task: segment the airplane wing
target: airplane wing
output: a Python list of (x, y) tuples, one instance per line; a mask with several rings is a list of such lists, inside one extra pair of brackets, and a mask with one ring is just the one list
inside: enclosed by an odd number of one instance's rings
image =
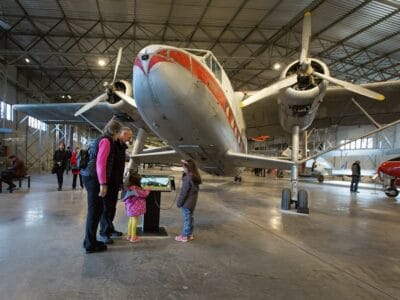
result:
[(261, 156), (247, 154), (234, 152), (229, 150), (226, 154), (226, 159), (229, 160), (232, 165), (238, 167), (262, 168), (274, 168), (290, 170), (294, 163), (289, 160), (284, 160), (280, 159)]
[(94, 107), (83, 114), (83, 117), (79, 116), (75, 117), (74, 113), (87, 103), (68, 103), (24, 104), (17, 104), (12, 107), (19, 112), (23, 112), (35, 118), (48, 124), (88, 124), (88, 121), (92, 123), (99, 128), (103, 128), (108, 121), (114, 116), (117, 116), (122, 122), (126, 122), (137, 128), (147, 129), (147, 127), (135, 108), (129, 111), (129, 115), (124, 112), (120, 111), (107, 103), (108, 102), (101, 102)]
[[(182, 155), (178, 154), (175, 150), (168, 150), (166, 151), (162, 151), (146, 153), (142, 153), (131, 156), (131, 157), (135, 162), (140, 163), (144, 163), (175, 164), (181, 164)], [(163, 148), (165, 147), (160, 147)]]
[[(251, 105), (247, 106), (243, 108), (243, 114), (246, 124), (246, 133), (247, 137), (256, 137), (262, 135), (269, 135), (274, 136), (287, 134), (283, 129), (280, 124), (278, 115), (277, 92), (275, 92), (266, 96), (259, 101)], [(250, 96), (257, 92), (247, 92), (245, 96)]]
[[(398, 119), (398, 113), (394, 113), (400, 110), (400, 103), (397, 98), (400, 93), (400, 80), (383, 82), (363, 84), (361, 86), (380, 93), (385, 96), (385, 101), (375, 101), (365, 97), (353, 93), (341, 87), (335, 86), (328, 87), (326, 94), (319, 108), (315, 119), (310, 128), (327, 128), (333, 125), (338, 125), (371, 124), (371, 122), (351, 100), (352, 97), (379, 123), (386, 124), (394, 121)], [(282, 129), (279, 123), (277, 97), (279, 93), (275, 92), (264, 97), (259, 101), (243, 108), (244, 118), (247, 126), (246, 133), (248, 137), (253, 137), (263, 135), (279, 136), (289, 134)], [(256, 93), (255, 91), (245, 93), (246, 96), (250, 96)]]
[[(351, 176), (352, 174), (352, 173), (351, 169), (333, 169), (331, 170), (332, 175), (337, 176)], [(361, 176), (370, 177), (372, 177), (377, 174), (377, 170), (371, 169), (361, 169)]]
[(400, 80), (392, 81), (364, 84), (361, 86), (380, 93), (385, 96), (385, 101), (374, 101), (363, 96), (357, 95), (343, 88), (335, 86), (328, 87), (325, 97), (318, 110), (317, 115), (311, 127), (320, 128), (326, 128), (333, 125), (339, 125), (344, 126), (358, 124), (371, 124), (371, 122), (355, 104), (350, 100), (353, 98), (379, 123), (384, 124), (397, 120), (399, 117), (397, 112), (400, 108), (399, 96), (400, 92)]
[(173, 150), (171, 146), (161, 146), (163, 147), (159, 147), (144, 149), (142, 153), (145, 154), (147, 154), (161, 152)]

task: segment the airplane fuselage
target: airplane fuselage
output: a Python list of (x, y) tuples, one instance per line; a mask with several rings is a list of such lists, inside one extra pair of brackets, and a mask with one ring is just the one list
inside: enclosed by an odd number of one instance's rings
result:
[(152, 45), (141, 50), (135, 61), (133, 82), (135, 94), (135, 100), (140, 114), (152, 131), (184, 157), (194, 159), (202, 170), (212, 174), (221, 175), (238, 175), (238, 169), (224, 162), (224, 155), (228, 150), (247, 153), (247, 141), (245, 135), (245, 126), (240, 108), (231, 85), (225, 73), (212, 54), (207, 51), (200, 52), (196, 55), (188, 51), (172, 47)]
[[(242, 99), (235, 93), (228, 78), (223, 69), (210, 51), (203, 50), (183, 49), (161, 45), (151, 45), (141, 50), (135, 60), (134, 67), (134, 96), (138, 110), (143, 119), (153, 132), (184, 157), (191, 158), (196, 161), (201, 169), (209, 173), (219, 175), (235, 175), (239, 170), (224, 161), (224, 154), (229, 150), (236, 152), (247, 153), (247, 140), (245, 134), (245, 125), (243, 115), (239, 104)], [(282, 127), (290, 133), (292, 126), (299, 126), (300, 130), (305, 130), (312, 122), (325, 93), (327, 84), (324, 80), (317, 80), (307, 87), (296, 85), (283, 90), (278, 94), (279, 117)], [(282, 78), (298, 71), (298, 60), (287, 67), (282, 73)], [(329, 74), (328, 68), (320, 61), (313, 59), (312, 66), (325, 74)]]

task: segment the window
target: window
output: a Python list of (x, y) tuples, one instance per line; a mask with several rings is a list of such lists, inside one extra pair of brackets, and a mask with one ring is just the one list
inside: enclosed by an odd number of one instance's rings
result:
[(32, 128), (38, 129), (42, 131), (47, 131), (48, 127), (48, 125), (43, 122), (42, 122), (39, 120), (30, 116), (28, 118), (28, 126)]
[(221, 68), (218, 63), (215, 57), (210, 53), (207, 55), (206, 55), (204, 59), (205, 63), (209, 69), (213, 72), (218, 81), (221, 82), (222, 80), (222, 73)]
[(13, 121), (13, 112), (12, 105), (8, 104), (4, 102), (1, 102), (0, 105), (0, 115), (1, 119), (7, 119), (5, 120)]
[(342, 145), (340, 148), (340, 149), (345, 150), (349, 150), (368, 149), (373, 149), (374, 145), (374, 139), (371, 137), (367, 138), (365, 138), (359, 139), (355, 141), (350, 142), (350, 140), (342, 140), (341, 139), (340, 144), (348, 143), (346, 145)]
[(6, 119), (10, 121), (14, 120), (13, 119), (12, 106), (10, 104), (6, 104)]
[(372, 149), (374, 145), (374, 143), (373, 138), (368, 138), (367, 141), (367, 147), (365, 148)]

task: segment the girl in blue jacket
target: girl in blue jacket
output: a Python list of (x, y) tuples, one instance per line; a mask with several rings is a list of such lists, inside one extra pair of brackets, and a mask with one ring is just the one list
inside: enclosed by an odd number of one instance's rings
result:
[(178, 208), (181, 208), (184, 221), (183, 227), (181, 235), (176, 236), (175, 240), (179, 242), (186, 242), (194, 239), (193, 232), (193, 216), (197, 201), (199, 189), (199, 185), (202, 181), (197, 168), (193, 160), (189, 159), (190, 160), (182, 160), (183, 166), (182, 186), (177, 200), (177, 204)]

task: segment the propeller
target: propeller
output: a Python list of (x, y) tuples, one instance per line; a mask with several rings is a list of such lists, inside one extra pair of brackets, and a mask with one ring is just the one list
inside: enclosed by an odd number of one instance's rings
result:
[(135, 100), (131, 97), (125, 94), (124, 92), (120, 91), (114, 91), (113, 93), (115, 94), (124, 101), (128, 104), (129, 104), (134, 107), (137, 108)]
[(245, 107), (262, 99), (272, 95), (279, 91), (281, 89), (287, 88), (287, 87), (291, 86), (297, 82), (297, 74), (294, 74), (280, 80), (273, 84), (261, 90), (249, 97), (245, 100), (242, 102), (241, 107)]
[(302, 65), (303, 69), (306, 69), (306, 66), (310, 64), (310, 60), (308, 59), (309, 51), (309, 46), (311, 34), (311, 13), (307, 11), (304, 15), (303, 23), (302, 36), (302, 47), (300, 57), (300, 64)]
[(301, 82), (313, 82), (312, 75), (344, 88), (350, 91), (376, 100), (381, 101), (385, 99), (383, 95), (354, 84), (334, 78), (328, 75), (319, 73), (315, 71), (311, 64), (311, 60), (309, 57), (309, 48), (311, 36), (311, 13), (307, 11), (304, 15), (302, 33), (302, 44), (299, 62), (299, 67), (296, 74), (293, 74), (257, 92), (242, 102), (241, 107), (245, 107), (267, 97), (279, 92), (279, 90), (287, 88), (297, 83), (299, 87), (304, 83)]
[(119, 66), (121, 61), (122, 55), (122, 48), (123, 47), (119, 48), (117, 56), (116, 63), (115, 67), (113, 80), (111, 84), (113, 84), (115, 81)]
[(102, 101), (104, 101), (108, 99), (108, 94), (106, 93), (104, 93), (102, 94), (93, 100), (89, 102), (80, 108), (74, 115), (76, 117), (89, 110), (95, 106)]
[(383, 101), (385, 98), (385, 96), (381, 94), (375, 92), (371, 90), (365, 88), (359, 85), (352, 84), (352, 83), (337, 79), (330, 76), (319, 73), (315, 71), (314, 70), (312, 74), (322, 79), (324, 79), (334, 84), (342, 87), (348, 90), (361, 95), (380, 101)]
[(87, 111), (91, 109), (99, 103), (108, 100), (113, 93), (122, 100), (133, 107), (137, 108), (135, 100), (131, 97), (125, 94), (118, 86), (119, 82), (115, 82), (118, 71), (122, 56), (122, 48), (119, 48), (115, 65), (113, 80), (110, 84), (106, 84), (106, 91), (102, 94), (93, 100), (81, 107), (74, 115), (78, 116)]

